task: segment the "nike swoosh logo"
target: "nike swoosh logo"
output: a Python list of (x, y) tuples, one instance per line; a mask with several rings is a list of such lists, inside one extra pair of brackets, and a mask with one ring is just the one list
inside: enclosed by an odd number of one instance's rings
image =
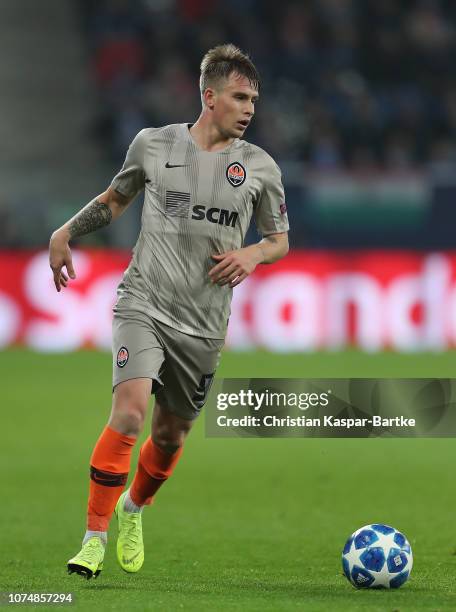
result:
[(186, 167), (190, 164), (179, 165), (175, 164), (170, 164), (168, 161), (165, 165), (165, 168), (175, 168)]
[(126, 559), (124, 556), (122, 559), (123, 563), (126, 565), (133, 563), (133, 562), (140, 554), (140, 552), (139, 552), (134, 555), (134, 556), (129, 559)]

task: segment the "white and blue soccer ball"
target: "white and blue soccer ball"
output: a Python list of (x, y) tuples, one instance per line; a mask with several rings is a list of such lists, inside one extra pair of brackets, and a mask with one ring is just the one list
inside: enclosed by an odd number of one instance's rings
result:
[(352, 585), (357, 588), (399, 588), (408, 580), (413, 564), (413, 558), (410, 544), (402, 533), (390, 526), (376, 523), (365, 526), (357, 530), (348, 538), (342, 553), (342, 563), (344, 574)]

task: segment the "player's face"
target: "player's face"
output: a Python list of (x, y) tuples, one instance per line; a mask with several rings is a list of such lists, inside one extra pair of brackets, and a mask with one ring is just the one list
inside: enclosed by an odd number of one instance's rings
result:
[(230, 76), (218, 90), (214, 91), (213, 104), (213, 120), (223, 135), (228, 138), (238, 138), (243, 135), (253, 117), (255, 110), (254, 106), (259, 97), (256, 89), (254, 89), (247, 78), (232, 72)]

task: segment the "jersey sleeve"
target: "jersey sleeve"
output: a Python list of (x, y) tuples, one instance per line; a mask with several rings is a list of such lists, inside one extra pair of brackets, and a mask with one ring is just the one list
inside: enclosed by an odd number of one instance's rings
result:
[(286, 209), (284, 190), (282, 182), (281, 170), (271, 157), (269, 163), (265, 164), (264, 172), (263, 187), (259, 198), (255, 208), (255, 220), (256, 226), (260, 234), (264, 236), (275, 233), (279, 233), (288, 231), (289, 227)]
[(144, 188), (146, 178), (144, 168), (145, 143), (146, 137), (146, 129), (139, 132), (130, 145), (123, 165), (121, 169), (112, 180), (111, 185), (112, 188), (128, 198), (132, 198), (140, 191)]

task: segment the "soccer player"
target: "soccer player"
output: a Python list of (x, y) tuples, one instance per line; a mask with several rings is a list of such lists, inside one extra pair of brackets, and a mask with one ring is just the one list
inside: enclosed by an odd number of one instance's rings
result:
[[(200, 83), (202, 111), (196, 123), (143, 129), (132, 141), (123, 166), (107, 189), (51, 235), (50, 262), (57, 292), (75, 278), (69, 242), (111, 223), (121, 215), (140, 191), (145, 190), (141, 229), (131, 261), (118, 288), (113, 321), (113, 398), (111, 415), (94, 448), (91, 458), (87, 527), (80, 552), (68, 561), (68, 570), (90, 578), (102, 571), (109, 522), (115, 511), (118, 523), (117, 559), (126, 572), (137, 572), (143, 564), (142, 509), (152, 503), (160, 486), (170, 477), (181, 455), (184, 441), (202, 408), (217, 366), (226, 333), (233, 288), (254, 271), (257, 265), (275, 262), (288, 252), (288, 224), (280, 170), (272, 158), (260, 148), (241, 139), (253, 116), (259, 88), (259, 76), (250, 58), (230, 43), (209, 50), (202, 60)], [(131, 451), (142, 429), (151, 392), (156, 394), (151, 433), (140, 450), (139, 462), (129, 490), (122, 492), (129, 476)], [(242, 248), (252, 214), (263, 239), (256, 244)]]

